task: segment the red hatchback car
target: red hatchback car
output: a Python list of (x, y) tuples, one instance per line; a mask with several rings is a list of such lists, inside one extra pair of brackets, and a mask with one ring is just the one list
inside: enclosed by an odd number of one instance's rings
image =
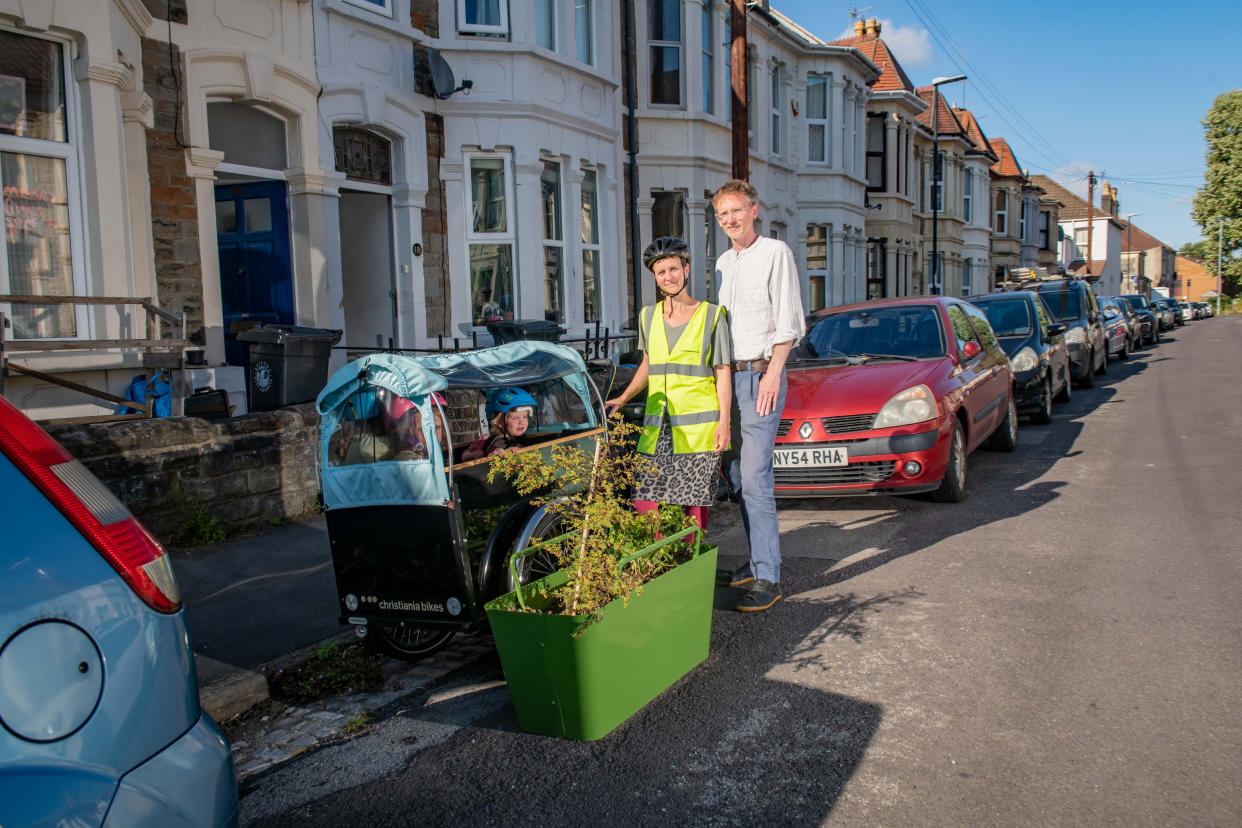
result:
[(983, 313), (964, 301), (946, 296), (874, 301), (820, 311), (808, 319), (808, 333), (791, 356), (788, 373), (788, 391), (774, 451), (775, 492), (778, 497), (930, 493), (939, 502), (959, 502), (965, 495), (967, 456), (986, 440), (991, 448), (1010, 452), (1016, 447), (1017, 421), (1010, 364)]

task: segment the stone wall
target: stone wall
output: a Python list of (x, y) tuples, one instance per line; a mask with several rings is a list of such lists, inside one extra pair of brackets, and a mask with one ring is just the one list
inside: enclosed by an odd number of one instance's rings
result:
[[(181, 86), (183, 71), (179, 50), (165, 41), (143, 37), (143, 89), (153, 99), (154, 127), (147, 130), (147, 153), (151, 200), (152, 234), (159, 306), (174, 313), (186, 312), (188, 340), (200, 346), (205, 343), (202, 279), (195, 186), (186, 169), (185, 121), (181, 108), (184, 104)], [(171, 335), (167, 322), (162, 322), (165, 337)]]
[(49, 433), (108, 486), (161, 541), (169, 543), (195, 514), (215, 518), (226, 531), (264, 525), (318, 508), (320, 490), (317, 465), (319, 417), (312, 403), (266, 412), (258, 412), (227, 420), (211, 421), (194, 418), (135, 420), (99, 424), (46, 426)]

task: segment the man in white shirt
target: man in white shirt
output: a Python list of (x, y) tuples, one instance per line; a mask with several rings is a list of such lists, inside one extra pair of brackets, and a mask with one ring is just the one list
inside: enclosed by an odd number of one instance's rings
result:
[(734, 609), (747, 612), (764, 611), (781, 599), (779, 529), (774, 493), (773, 448), (786, 393), (785, 364), (791, 349), (806, 333), (800, 286), (793, 253), (783, 241), (758, 235), (754, 225), (758, 217), (757, 190), (747, 182), (730, 179), (712, 197), (718, 223), (732, 242), (732, 247), (717, 258), (716, 271), (719, 301), (729, 312), (733, 342), (734, 421), (736, 434), (740, 431), (740, 446), (729, 470), (734, 487), (741, 490), (742, 515), (750, 547), (750, 561), (735, 570), (718, 572), (718, 583), (730, 586), (751, 585)]

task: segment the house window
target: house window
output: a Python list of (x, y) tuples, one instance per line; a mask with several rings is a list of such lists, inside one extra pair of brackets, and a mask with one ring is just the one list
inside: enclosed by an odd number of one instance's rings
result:
[(594, 0), (575, 0), (575, 10), (574, 14), (576, 43), (576, 53), (578, 61), (588, 65), (594, 65), (594, 23), (593, 6)]
[(1027, 240), (1027, 203), (1025, 199), (1021, 202), (1020, 209), (1020, 233), (1019, 238), (1024, 244)]
[(826, 307), (826, 289), (828, 281), (830, 258), (828, 243), (828, 225), (807, 225), (806, 255), (808, 284), (808, 311), (816, 311)]
[(1039, 215), (1038, 236), (1038, 242), (1040, 250), (1049, 250), (1049, 237), (1050, 215), (1049, 211), (1040, 211)]
[(391, 186), (391, 145), (389, 141), (368, 131), (354, 127), (333, 127), (334, 154), (336, 171), (344, 173), (348, 179), (386, 186)]
[(973, 174), (971, 170), (965, 170), (963, 181), (963, 219), (968, 225), (972, 220)]
[(943, 190), (945, 158), (943, 152), (939, 152), (935, 155), (934, 162), (935, 167), (932, 185), (932, 189), (934, 204), (934, 210), (938, 212), (944, 212), (944, 197)]
[(972, 272), (972, 258), (967, 258), (962, 261), (961, 282), (961, 296), (970, 296), (972, 288), (971, 284)]
[(770, 231), (770, 236), (775, 239), (780, 240), (784, 240), (786, 237), (786, 228), (785, 224), (778, 222), (773, 222)]
[(1074, 242), (1078, 249), (1080, 255), (1085, 256), (1088, 243), (1088, 238), (1089, 232), (1088, 228), (1084, 226), (1075, 228), (1074, 233)]
[(896, 156), (896, 189), (898, 193), (903, 193), (908, 192), (908, 186), (905, 180), (907, 165), (907, 161), (906, 157), (908, 150), (908, 134), (905, 129), (900, 129), (898, 133), (898, 150)]
[(714, 49), (715, 45), (714, 34), (714, 12), (711, 0), (704, 0), (701, 13), (701, 19), (702, 63), (701, 67), (702, 101), (702, 109), (704, 113), (714, 114)]
[(456, 0), (458, 27), (459, 34), (508, 35), (508, 3), (504, 0)]
[(993, 227), (995, 234), (1003, 236), (1007, 234), (1008, 205), (1007, 201), (1008, 191), (1002, 188), (995, 191), (994, 217)]
[(654, 105), (681, 106), (681, 3), (677, 0), (648, 0), (647, 11), (650, 72), (650, 102)]
[(828, 78), (812, 76), (807, 79), (806, 106), (806, 114), (808, 149), (807, 156), (808, 164), (829, 164), (829, 153)]
[(515, 302), (513, 270), (515, 236), (513, 223), (508, 218), (508, 206), (513, 199), (509, 157), (493, 155), (468, 155), (470, 198), (470, 213), (467, 224), (467, 240), (471, 279), (472, 319), (476, 326), (500, 319), (512, 319)]
[(581, 188), (581, 233), (583, 268), (584, 322), (591, 323), (599, 321), (602, 300), (601, 295), (599, 220), (597, 190), (597, 172), (592, 169), (584, 170)]
[[(66, 85), (67, 54), (64, 43), (0, 31), (0, 181), (6, 230), (0, 243), (0, 293), (67, 296), (87, 293), (78, 250), (77, 146), (71, 125)], [(87, 318), (72, 305), (21, 305), (12, 305), (6, 311), (13, 327), (3, 335), (17, 339), (70, 338), (83, 334)]]
[(557, 34), (558, 0), (535, 0), (535, 33), (537, 45), (553, 51), (557, 50)]
[(868, 247), (866, 290), (866, 296), (868, 300), (886, 297), (887, 270), (886, 244), (882, 242), (872, 242)]
[(772, 155), (779, 158), (782, 152), (781, 87), (781, 70), (780, 66), (773, 66), (771, 74), (771, 127)]
[(541, 195), (544, 265), (543, 289), (545, 321), (564, 322), (564, 258), (565, 248), (562, 224), (561, 166), (556, 162), (544, 161), (541, 177)]
[(390, 17), (392, 16), (392, 0), (345, 0), (346, 3), (373, 11), (384, 15)]
[(684, 204), (685, 198), (683, 192), (653, 192), (652, 223), (652, 231), (653, 237), (668, 236), (684, 239)]
[(918, 197), (919, 201), (918, 206), (919, 211), (925, 213), (926, 211), (927, 196), (926, 192), (927, 166), (926, 161), (920, 159), (917, 163), (919, 175), (918, 192)]
[(887, 154), (886, 113), (869, 113), (867, 117), (866, 150), (866, 162), (867, 190), (873, 192), (883, 192), (887, 190), (886, 170)]

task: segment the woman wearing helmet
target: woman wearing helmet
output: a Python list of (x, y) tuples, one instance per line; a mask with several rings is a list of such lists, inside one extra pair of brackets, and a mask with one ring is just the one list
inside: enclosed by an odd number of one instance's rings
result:
[(699, 301), (687, 293), (690, 260), (687, 246), (681, 239), (663, 235), (652, 242), (643, 254), (644, 264), (654, 275), (662, 300), (641, 310), (639, 330), (644, 357), (628, 388), (605, 405), (611, 415), (646, 386), (647, 399), (638, 451), (652, 457), (657, 471), (636, 481), (633, 503), (638, 512), (651, 511), (661, 503), (679, 504), (705, 530), (708, 509), (715, 498), (720, 452), (730, 445), (731, 375), (731, 340), (727, 316), (721, 306)]
[(490, 417), (490, 433), (479, 437), (463, 452), (462, 460), (471, 460), (515, 450), (524, 446), (522, 438), (528, 429), (530, 419), (538, 403), (526, 390), (516, 387), (507, 387), (489, 395), (486, 409)]

